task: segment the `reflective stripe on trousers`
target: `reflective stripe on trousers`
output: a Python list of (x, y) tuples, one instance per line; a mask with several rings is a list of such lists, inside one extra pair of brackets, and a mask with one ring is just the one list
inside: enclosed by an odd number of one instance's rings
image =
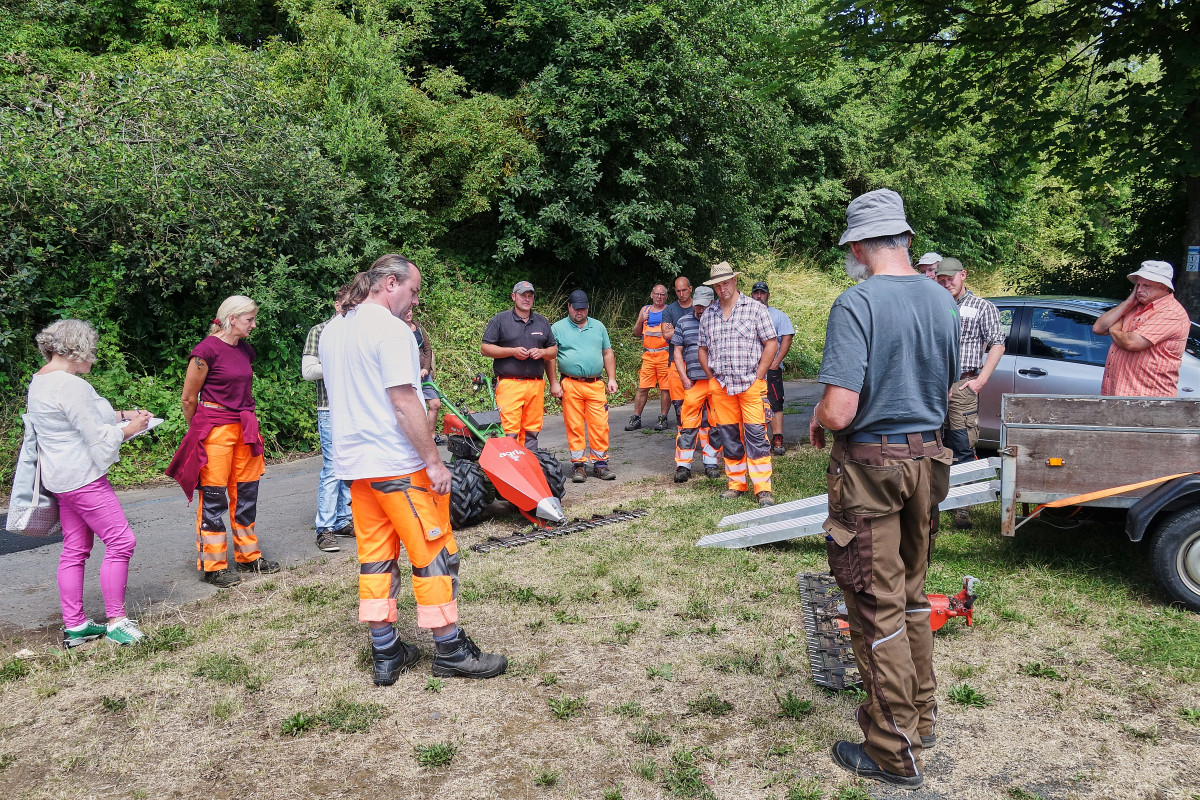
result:
[(249, 445), (242, 442), (242, 429), (238, 423), (214, 427), (202, 443), (207, 455), (207, 462), (199, 473), (200, 499), (197, 510), (197, 570), (209, 572), (228, 568), (225, 511), (231, 516), (235, 559), (239, 563), (251, 563), (261, 556), (255, 531), (255, 527), (259, 481), (265, 469), (263, 455), (253, 456)]
[(744, 393), (729, 396), (719, 384), (713, 387), (709, 397), (709, 419), (720, 434), (729, 489), (746, 492), (752, 483), (754, 494), (771, 490), (772, 467), (769, 444), (767, 440), (765, 406), (766, 385), (764, 380), (756, 380)]

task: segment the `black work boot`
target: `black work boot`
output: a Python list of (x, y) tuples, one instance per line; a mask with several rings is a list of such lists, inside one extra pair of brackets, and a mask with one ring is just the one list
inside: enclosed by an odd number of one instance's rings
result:
[(682, 466), (678, 466), (674, 475), (674, 483), (683, 483), (688, 481), (691, 476), (691, 472), (690, 468)]
[(399, 675), (411, 668), (421, 658), (418, 649), (413, 645), (407, 644), (397, 637), (391, 645), (381, 650), (372, 644), (373, 668), (373, 678), (376, 686), (389, 686), (395, 683)]
[(624, 429), (626, 431), (632, 431), (640, 429), (642, 426), (641, 416), (636, 414), (631, 416), (629, 423), (628, 422)]
[(857, 744), (842, 740), (835, 743), (832, 750), (833, 759), (838, 765), (859, 777), (871, 779), (909, 790), (919, 789), (923, 783), (923, 775), (905, 776), (890, 772), (880, 766), (866, 753), (862, 744)]
[(660, 415), (656, 424), (653, 429), (657, 431), (662, 431), (667, 429), (669, 425), (668, 419), (668, 415)]
[(508, 662), (506, 656), (497, 654), (484, 654), (465, 634), (460, 627), (454, 639), (443, 643), (435, 641), (435, 654), (432, 666), (432, 675), (438, 677), (490, 678), (503, 674), (507, 668)]

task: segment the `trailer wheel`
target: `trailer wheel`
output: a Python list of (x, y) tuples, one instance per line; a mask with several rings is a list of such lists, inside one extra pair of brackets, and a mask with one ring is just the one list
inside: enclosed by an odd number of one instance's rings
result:
[(565, 492), (565, 480), (560, 463), (554, 455), (546, 451), (540, 449), (535, 452), (553, 496), (561, 500)]
[(476, 462), (465, 460), (455, 460), (449, 465), (452, 479), (450, 505), (451, 529), (457, 529), (471, 525), (478, 521), (484, 510), (490, 502), (489, 493), (490, 485), (482, 470)]
[(1193, 506), (1170, 516), (1159, 526), (1151, 544), (1150, 555), (1151, 564), (1158, 581), (1171, 597), (1193, 611), (1200, 612), (1200, 506)]

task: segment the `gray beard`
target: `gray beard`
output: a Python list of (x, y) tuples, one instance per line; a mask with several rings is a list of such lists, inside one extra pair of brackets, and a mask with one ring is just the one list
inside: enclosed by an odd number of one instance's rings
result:
[(857, 259), (850, 250), (845, 253), (845, 270), (848, 276), (856, 283), (860, 283), (871, 277), (871, 270), (867, 265)]

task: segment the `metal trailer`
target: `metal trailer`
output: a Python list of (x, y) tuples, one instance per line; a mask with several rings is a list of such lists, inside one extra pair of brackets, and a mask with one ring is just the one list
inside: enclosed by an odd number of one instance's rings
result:
[[(1151, 564), (1157, 579), (1171, 597), (1193, 611), (1200, 611), (1200, 399), (1040, 395), (1004, 395), (1002, 402), (1001, 448), (997, 457), (951, 466), (951, 489), (941, 511), (1001, 500), (1001, 534), (1012, 537), (1019, 526), (1040, 512), (1042, 504), (1083, 505), (1126, 509), (1126, 532), (1131, 541), (1149, 540)], [(727, 516), (718, 523), (722, 530), (699, 539), (698, 547), (743, 548), (823, 533), (828, 498), (826, 494)]]

